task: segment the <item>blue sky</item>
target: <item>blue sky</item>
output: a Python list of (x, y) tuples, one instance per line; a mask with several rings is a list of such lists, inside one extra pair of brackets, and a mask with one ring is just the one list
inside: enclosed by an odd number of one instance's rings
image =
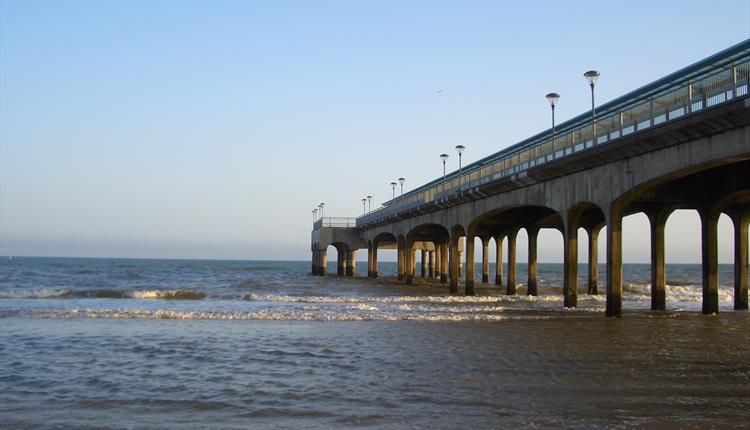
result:
[[(361, 212), (361, 197), (374, 194), (376, 203), (390, 197), (389, 181), (405, 175), (408, 189), (441, 175), (440, 154), (461, 143), (467, 147), (464, 162), (474, 161), (549, 127), (549, 110), (544, 94), (559, 91), (558, 122), (588, 110), (589, 92), (581, 73), (592, 68), (602, 71), (596, 98), (602, 103), (750, 37), (749, 1), (577, 2), (474, 2), (95, 1), (4, 1), (0, 2), (0, 254), (29, 255), (203, 258), (308, 259), (312, 207), (325, 200), (326, 215), (353, 216)], [(677, 213), (668, 225), (667, 259), (674, 261), (699, 261), (699, 233), (695, 213)], [(643, 261), (648, 255), (645, 217), (625, 220), (632, 239), (625, 242), (625, 258)], [(720, 259), (731, 260), (731, 225), (721, 220)], [(561, 242), (540, 243), (540, 261), (559, 261)]]

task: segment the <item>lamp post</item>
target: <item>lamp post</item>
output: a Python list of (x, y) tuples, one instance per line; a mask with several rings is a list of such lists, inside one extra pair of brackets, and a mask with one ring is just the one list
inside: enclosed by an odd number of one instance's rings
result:
[(461, 145), (458, 145), (454, 148), (457, 150), (459, 157), (459, 175), (461, 174), (462, 170), (462, 154), (465, 149), (465, 146)]
[(368, 212), (372, 211), (371, 210), (371, 205), (372, 195), (368, 195), (367, 197), (368, 205)]
[(391, 182), (390, 185), (391, 185), (393, 194), (392, 195), (392, 199), (395, 200), (395, 189), (397, 185), (397, 183), (395, 182)]
[(443, 168), (443, 179), (445, 182), (446, 178), (446, 162), (449, 157), (449, 155), (444, 153), (440, 155), (441, 160), (442, 158)]
[(400, 197), (402, 200), (403, 196), (403, 186), (405, 182), (405, 178), (401, 177), (398, 180), (400, 184), (401, 188), (401, 193)]
[(325, 203), (321, 202), (318, 207), (320, 210), (320, 219), (324, 218), (323, 217), (323, 209), (325, 205)]
[(593, 70), (591, 70), (584, 73), (584, 76), (590, 85), (591, 91), (592, 119), (592, 145), (595, 145), (597, 143), (595, 121), (595, 105), (594, 92), (595, 84), (600, 75), (600, 72)]
[(552, 92), (548, 94), (547, 93), (546, 98), (550, 104), (551, 108), (552, 124), (552, 134), (551, 138), (552, 146), (552, 153), (554, 158), (555, 150), (554, 146), (555, 138), (555, 108), (556, 104), (560, 97), (561, 96), (557, 93)]
[(318, 210), (317, 209), (313, 209), (315, 210), (312, 210), (313, 217), (313, 221), (314, 223), (317, 219), (317, 214)]
[(367, 200), (368, 199), (364, 198), (362, 199), (361, 199), (363, 206), (363, 216), (366, 212), (366, 205), (365, 207)]

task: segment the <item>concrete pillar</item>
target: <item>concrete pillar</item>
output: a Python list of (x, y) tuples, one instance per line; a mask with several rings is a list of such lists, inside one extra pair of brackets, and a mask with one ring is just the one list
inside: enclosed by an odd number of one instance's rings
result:
[(373, 243), (369, 241), (368, 246), (368, 267), (368, 278), (372, 278), (373, 276)]
[(536, 296), (537, 294), (537, 236), (540, 229), (536, 227), (527, 228), (528, 240), (528, 272), (527, 291), (527, 295)]
[(650, 211), (646, 213), (649, 219), (650, 224), (651, 256), (651, 310), (664, 310), (666, 306), (665, 285), (666, 281), (665, 266), (665, 238), (664, 234), (665, 230), (665, 225), (669, 215), (672, 211), (663, 209)]
[(427, 255), (428, 257), (428, 277), (431, 279), (435, 277), (435, 251), (428, 251)]
[(450, 282), (449, 291), (452, 295), (458, 292), (458, 283), (459, 271), (458, 256), (457, 239), (451, 239), (449, 249), (450, 253), (449, 260), (449, 276)]
[(427, 277), (427, 258), (428, 252), (426, 249), (422, 249), (421, 252), (421, 270), (420, 277), (424, 278)]
[(375, 279), (378, 277), (378, 246), (377, 242), (373, 241), (372, 267), (372, 278)]
[(483, 237), (482, 240), (482, 283), (489, 283), (489, 254), (488, 250), (489, 242), (489, 237)]
[(327, 250), (319, 250), (320, 254), (320, 266), (319, 275), (322, 276), (326, 276), (327, 274)]
[(508, 242), (508, 276), (506, 286), (506, 295), (516, 295), (516, 240), (518, 229), (514, 229), (507, 234)]
[(748, 225), (750, 221), (750, 211), (746, 211), (742, 213), (738, 212), (731, 217), (734, 225), (734, 310), (748, 310)]
[(607, 229), (607, 273), (606, 316), (611, 317), (622, 317), (622, 244), (621, 240), (622, 236), (622, 217), (619, 211), (610, 207)]
[(405, 252), (406, 260), (405, 262), (406, 266), (406, 284), (413, 284), (415, 261), (415, 251), (412, 244), (407, 244)]
[(440, 282), (445, 284), (448, 280), (448, 264), (449, 260), (448, 255), (448, 243), (441, 243), (440, 248)]
[(399, 281), (404, 279), (405, 275), (405, 257), (406, 259), (404, 245), (400, 241), (397, 245), (397, 278)]
[(711, 314), (718, 313), (718, 249), (717, 226), (719, 212), (711, 208), (703, 208), (699, 210), (701, 222), (702, 242), (702, 267), (703, 293), (702, 314)]
[(311, 259), (312, 263), (311, 271), (312, 275), (317, 275), (317, 251), (313, 249), (312, 251), (312, 255)]
[(341, 247), (337, 249), (337, 276), (346, 276), (347, 253), (345, 248)]
[(495, 237), (496, 245), (496, 269), (495, 284), (502, 287), (503, 269), (503, 255), (502, 244), (504, 235), (499, 235)]
[(598, 237), (602, 226), (595, 226), (587, 229), (588, 239), (588, 295), (598, 295), (598, 274), (599, 276), (598, 267)]
[(473, 236), (466, 235), (466, 268), (465, 291), (465, 295), (469, 296), (473, 296), (475, 294), (474, 290), (475, 278), (474, 243), (475, 241)]
[(352, 277), (356, 276), (356, 250), (352, 249), (347, 249), (346, 272), (346, 276)]
[(564, 281), (563, 285), (564, 305), (567, 308), (577, 307), (578, 270), (577, 247), (577, 219), (570, 218), (577, 218), (577, 214), (573, 216), (569, 216), (568, 223), (564, 230)]

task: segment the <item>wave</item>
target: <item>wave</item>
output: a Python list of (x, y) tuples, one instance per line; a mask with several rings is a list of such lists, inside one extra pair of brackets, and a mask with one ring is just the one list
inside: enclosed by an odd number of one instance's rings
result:
[(29, 291), (21, 290), (0, 291), (0, 299), (50, 299), (73, 298), (97, 298), (120, 299), (152, 299), (175, 300), (199, 300), (205, 298), (206, 294), (200, 291), (188, 289), (162, 290), (144, 290), (124, 291), (108, 289), (100, 289), (73, 291), (69, 289), (42, 289)]
[[(207, 311), (124, 309), (89, 309), (39, 310), (0, 309), (0, 317), (27, 317), (34, 318), (67, 319), (87, 318), (96, 319), (195, 320), (265, 320), (288, 321), (491, 321), (514, 320), (543, 320), (555, 317), (547, 312), (533, 312), (504, 314), (499, 312), (478, 312), (474, 309), (448, 309), (440, 313), (364, 312), (348, 312), (324, 311), (308, 309), (290, 310), (222, 311)], [(580, 317), (593, 317), (598, 314), (587, 312), (579, 312)]]

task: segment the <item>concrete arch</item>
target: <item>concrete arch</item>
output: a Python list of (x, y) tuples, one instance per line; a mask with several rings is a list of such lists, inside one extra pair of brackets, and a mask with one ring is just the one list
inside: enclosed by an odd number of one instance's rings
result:
[[(746, 157), (730, 157), (699, 164), (660, 175), (636, 185), (616, 198), (612, 203), (608, 216), (608, 314), (619, 314), (622, 310), (610, 308), (610, 294), (614, 299), (613, 303), (621, 304), (622, 269), (622, 245), (621, 241), (622, 217), (643, 211), (649, 219), (651, 244), (652, 310), (665, 309), (665, 294), (664, 227), (669, 216), (676, 209), (697, 209), (701, 222), (701, 241), (703, 300), (702, 313), (709, 314), (718, 312), (718, 259), (717, 222), (722, 211), (734, 214), (742, 230), (741, 216), (737, 218), (738, 214), (750, 211), (750, 159)], [(746, 290), (747, 276), (739, 275), (735, 306), (744, 306), (742, 302)], [(736, 264), (742, 272), (743, 242), (747, 244), (747, 236), (739, 235)], [(617, 285), (616, 291), (610, 291), (609, 285)], [(610, 262), (614, 266), (611, 271), (609, 267)]]

